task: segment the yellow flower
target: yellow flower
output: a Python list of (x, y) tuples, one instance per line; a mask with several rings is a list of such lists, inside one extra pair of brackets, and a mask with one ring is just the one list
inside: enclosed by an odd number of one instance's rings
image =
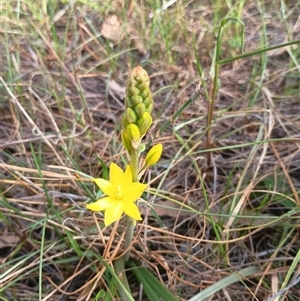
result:
[(94, 179), (94, 181), (97, 185), (106, 195), (106, 196), (102, 198), (91, 204), (86, 205), (86, 208), (92, 211), (105, 211), (104, 222), (106, 227), (107, 226), (121, 218), (123, 212), (132, 218), (136, 220), (141, 220), (140, 212), (135, 202), (142, 194), (145, 189), (146, 189), (147, 185), (132, 181), (132, 173), (129, 164), (126, 168), (125, 172), (117, 165), (111, 162), (110, 169), (110, 181), (100, 178)]

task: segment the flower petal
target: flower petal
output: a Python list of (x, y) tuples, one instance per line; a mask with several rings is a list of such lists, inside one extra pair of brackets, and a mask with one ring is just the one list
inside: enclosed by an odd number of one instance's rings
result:
[(107, 226), (116, 221), (120, 219), (123, 212), (123, 206), (122, 202), (114, 201), (105, 211), (105, 215), (104, 220), (105, 226)]
[(123, 188), (123, 201), (126, 202), (126, 207), (127, 205), (127, 203), (133, 202), (137, 200), (142, 194), (146, 188), (147, 186), (147, 184), (142, 184), (138, 182), (135, 182)]
[(132, 173), (130, 165), (127, 165), (126, 168), (123, 178), (123, 183), (121, 184), (123, 187), (127, 187), (127, 186), (132, 184)]
[(125, 205), (124, 208), (123, 207), (125, 213), (132, 218), (136, 220), (142, 220), (142, 218), (141, 218), (139, 210), (136, 204), (132, 202), (133, 203), (126, 203), (126, 207)]
[(111, 182), (108, 181), (104, 179), (100, 178), (95, 178), (97, 179), (93, 179), (93, 180), (103, 193), (110, 196), (114, 195), (114, 189), (111, 183)]
[(91, 204), (88, 204), (87, 203), (86, 208), (92, 211), (102, 211), (107, 209), (107, 207), (109, 207), (114, 199), (113, 199), (110, 197), (104, 197)]
[(110, 165), (110, 181), (111, 185), (117, 187), (119, 185), (121, 185), (121, 183), (123, 180), (124, 173), (120, 167), (114, 163), (112, 162)]

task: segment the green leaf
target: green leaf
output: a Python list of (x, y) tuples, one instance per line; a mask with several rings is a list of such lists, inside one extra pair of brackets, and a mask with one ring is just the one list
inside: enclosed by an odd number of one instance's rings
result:
[(136, 265), (135, 261), (130, 260), (127, 265), (132, 268), (132, 271), (139, 282), (143, 284), (143, 288), (146, 294), (150, 301), (156, 301), (160, 300), (171, 301), (179, 301), (179, 299), (170, 292), (153, 274), (144, 267)]
[(246, 277), (255, 273), (259, 270), (259, 268), (255, 266), (251, 267), (248, 267), (243, 269), (238, 272), (234, 272), (233, 274), (226, 277), (215, 283), (209, 287), (205, 289), (187, 301), (205, 301), (215, 293), (220, 290), (236, 282), (237, 282), (241, 281), (243, 277)]
[(113, 301), (115, 296), (116, 296), (117, 290), (117, 282), (115, 278), (113, 277), (112, 277), (109, 284), (108, 292), (106, 292), (105, 297), (103, 300), (104, 301)]

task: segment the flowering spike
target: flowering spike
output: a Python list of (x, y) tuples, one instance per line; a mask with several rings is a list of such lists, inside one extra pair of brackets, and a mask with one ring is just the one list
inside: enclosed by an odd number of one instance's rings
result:
[(122, 135), (122, 140), (125, 148), (129, 151), (130, 147), (129, 146), (128, 140), (130, 140), (131, 144), (136, 149), (142, 138), (147, 132), (152, 123), (152, 119), (151, 114), (153, 107), (153, 102), (151, 93), (150, 88), (150, 79), (147, 73), (142, 67), (138, 66), (131, 70), (128, 79), (126, 90), (125, 106), (125, 110), (122, 116), (122, 127), (124, 132)]

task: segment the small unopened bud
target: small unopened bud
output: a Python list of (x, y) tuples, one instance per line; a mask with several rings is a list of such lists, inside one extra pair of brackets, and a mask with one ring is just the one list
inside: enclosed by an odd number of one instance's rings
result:
[(147, 112), (144, 112), (143, 116), (137, 120), (137, 124), (140, 130), (140, 132), (142, 136), (146, 134), (150, 127), (152, 123), (152, 119), (151, 115)]
[(133, 95), (135, 96), (132, 96), (131, 100), (134, 106), (135, 106), (143, 102), (143, 100), (142, 96), (138, 95)]
[(146, 110), (150, 115), (153, 109), (153, 102), (151, 97), (151, 104), (150, 102), (149, 106), (146, 107)]
[(128, 107), (125, 112), (127, 121), (128, 124), (132, 123), (136, 123), (137, 119), (137, 115), (133, 109)]
[(145, 105), (142, 103), (140, 103), (134, 107), (134, 110), (136, 114), (138, 117), (138, 118), (142, 117), (146, 110)]

